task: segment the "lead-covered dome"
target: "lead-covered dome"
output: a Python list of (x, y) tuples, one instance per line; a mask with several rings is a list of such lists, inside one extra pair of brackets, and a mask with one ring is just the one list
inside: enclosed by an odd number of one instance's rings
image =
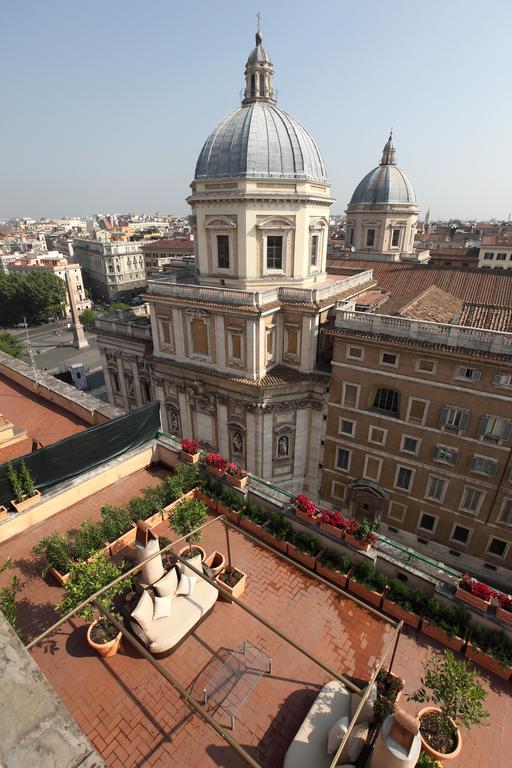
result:
[(250, 54), (245, 69), (246, 85), (242, 105), (224, 118), (206, 140), (196, 164), (195, 180), (227, 178), (250, 178), (303, 179), (325, 183), (327, 179), (324, 165), (318, 146), (308, 131), (293, 117), (277, 106), (273, 88), (273, 70), (269, 56), (262, 46), (261, 35), (256, 33), (256, 46)]
[(368, 173), (357, 186), (350, 201), (350, 205), (359, 204), (395, 204), (416, 205), (416, 196), (413, 186), (405, 172), (396, 166), (395, 151), (392, 141), (391, 134), (384, 148), (381, 164)]

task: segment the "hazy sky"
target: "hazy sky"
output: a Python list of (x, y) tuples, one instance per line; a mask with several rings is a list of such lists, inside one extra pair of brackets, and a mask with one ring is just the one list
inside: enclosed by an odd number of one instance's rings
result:
[(512, 208), (511, 0), (432, 0), (420, 3), (407, 0), (255, 0), (196, 0), (187, 3), (168, 0), (0, 0), (2, 96), (0, 190), (0, 220), (17, 215), (54, 216), (133, 211), (187, 213), (186, 197), (201, 147), (214, 126), (239, 103), (245, 62), (253, 45), (257, 10), (262, 14), (262, 39), (274, 63), (279, 104), (304, 124), (319, 143), (336, 201), (331, 211), (342, 213), (358, 181), (378, 163), (391, 125), (394, 131), (398, 162), (414, 183), (421, 211), (431, 206), (433, 217), (507, 217)]

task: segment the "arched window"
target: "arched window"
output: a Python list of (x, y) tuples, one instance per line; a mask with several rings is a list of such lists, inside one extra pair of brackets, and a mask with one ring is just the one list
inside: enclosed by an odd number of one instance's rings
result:
[(377, 410), (385, 412), (393, 416), (399, 416), (399, 393), (393, 389), (379, 388), (375, 394), (372, 407)]
[(256, 93), (256, 76), (257, 75), (253, 74), (251, 76), (251, 97), (255, 97)]
[(265, 77), (263, 73), (260, 73), (259, 78), (259, 95), (264, 97), (265, 93)]

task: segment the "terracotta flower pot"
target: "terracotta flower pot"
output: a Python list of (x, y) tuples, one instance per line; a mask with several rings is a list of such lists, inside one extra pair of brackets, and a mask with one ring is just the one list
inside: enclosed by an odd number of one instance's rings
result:
[(497, 606), (496, 611), (496, 615), (497, 619), (502, 621), (508, 624), (512, 624), (512, 612), (501, 607), (502, 606)]
[(49, 566), (48, 571), (50, 573), (60, 586), (62, 586), (66, 584), (70, 577), (70, 573), (69, 572), (63, 575), (52, 566)]
[(204, 565), (210, 568), (214, 576), (218, 575), (224, 568), (226, 563), (225, 558), (223, 554), (215, 550), (204, 561)]
[(417, 629), (420, 620), (417, 614), (404, 608), (398, 604), (384, 597), (381, 609), (395, 618), (402, 620), (414, 629)]
[(348, 579), (348, 590), (352, 593), (375, 607), (380, 608), (382, 603), (383, 595), (370, 589), (356, 580), (356, 579), (352, 577)]
[[(197, 544), (192, 544), (192, 550), (199, 550), (201, 554), (201, 559), (203, 563), (206, 557), (206, 553), (204, 549)], [(188, 544), (179, 550), (178, 554), (186, 559), (186, 555), (190, 552), (190, 548)], [(193, 556), (193, 557), (197, 555), (197, 551)]]
[(371, 544), (358, 539), (351, 534), (347, 532), (345, 535), (345, 541), (354, 547), (362, 551), (368, 552), (372, 546)]
[(93, 628), (99, 621), (95, 621), (89, 625), (87, 632), (87, 641), (90, 647), (103, 657), (113, 657), (117, 652), (122, 638), (122, 634), (120, 631), (114, 639), (106, 643), (100, 644), (95, 643), (92, 639), (91, 634)]
[(315, 565), (316, 557), (300, 550), (292, 544), (288, 542), (288, 555), (299, 562), (303, 565), (313, 570), (315, 569)]
[(339, 539), (343, 539), (345, 535), (345, 529), (331, 525), (331, 524), (320, 521), (319, 523), (321, 530), (322, 530)]
[(452, 637), (444, 630), (442, 628), (438, 627), (431, 623), (426, 618), (422, 618), (421, 631), (427, 636), (435, 640), (453, 650), (457, 652), (461, 651), (463, 644), (463, 639), (456, 635)]
[(296, 516), (297, 517), (310, 525), (315, 526), (317, 522), (316, 518), (310, 516), (306, 513), (294, 506), (293, 508)]
[(219, 469), (215, 467), (208, 465), (207, 466), (207, 471), (214, 476), (219, 478), (224, 476), (225, 472), (225, 470)]
[[(247, 577), (246, 573), (241, 571), (239, 568), (235, 567), (234, 570), (238, 571), (243, 576), (234, 586), (230, 586), (221, 580), (222, 572), (216, 576), (216, 580), (222, 588), (226, 590), (230, 595), (238, 599), (244, 591), (246, 586), (246, 581)], [(228, 602), (232, 602), (231, 601), (230, 597), (220, 593), (220, 598)]]
[(234, 477), (227, 473), (226, 472), (225, 478), (228, 483), (234, 487), (239, 489), (243, 489), (247, 485), (248, 479), (247, 475), (241, 478)]
[(332, 569), (323, 564), (321, 559), (317, 557), (316, 564), (316, 572), (321, 576), (332, 581), (341, 587), (346, 588), (348, 575)]
[[(424, 751), (431, 757), (442, 762), (455, 759), (460, 753), (462, 746), (462, 738), (459, 729), (455, 728), (458, 739), (457, 745), (453, 752), (449, 753), (443, 753), (437, 752), (434, 748), (430, 747), (421, 734), (421, 727), (420, 730), (420, 734), (422, 746), (422, 751)], [(420, 721), (420, 727), (421, 725), (421, 717), (431, 712), (440, 712), (440, 708), (428, 706), (423, 708), (419, 711), (417, 716)], [(454, 726), (456, 725), (451, 721)]]
[(512, 665), (502, 665), (499, 661), (483, 651), (473, 647), (472, 643), (468, 642), (465, 652), (465, 656), (472, 661), (505, 680), (509, 680), (512, 674)]
[(186, 463), (196, 463), (199, 461), (200, 457), (200, 453), (198, 452), (194, 454), (191, 454), (186, 452), (182, 449), (180, 452), (180, 459)]
[(238, 511), (232, 509), (228, 509), (226, 515), (229, 521), (237, 525), (240, 523), (240, 515)]
[(284, 540), (277, 539), (268, 531), (263, 528), (262, 535), (263, 540), (271, 545), (286, 555), (288, 551), (288, 542)]
[(455, 596), (466, 603), (486, 613), (490, 605), (490, 600), (485, 600), (463, 589), (459, 586), (457, 586)]
[(16, 502), (15, 500), (11, 500), (10, 502), (15, 511), (19, 513), (27, 510), (32, 507), (40, 501), (41, 497), (41, 493), (37, 490), (36, 490), (34, 495), (30, 497), (24, 499), (20, 502)]
[(243, 516), (240, 520), (240, 526), (244, 528), (251, 533), (256, 536), (260, 538), (262, 537), (262, 532), (263, 526), (254, 522), (250, 519)]
[(7, 518), (8, 514), (8, 511), (6, 507), (2, 505), (0, 505), (0, 521), (1, 521)]

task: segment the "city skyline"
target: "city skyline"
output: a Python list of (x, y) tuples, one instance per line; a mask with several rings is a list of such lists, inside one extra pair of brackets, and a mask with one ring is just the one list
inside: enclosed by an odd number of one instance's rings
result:
[[(155, 2), (144, 19), (135, 15), (136, 4), (112, 2), (101, 14), (93, 14), (95, 3), (68, 16), (63, 3), (56, 0), (43, 8), (32, 2), (4, 9), (8, 29), (23, 29), (23, 57), (16, 48), (20, 38), (11, 34), (2, 52), (10, 78), (3, 84), (11, 117), (5, 128), (6, 151), (0, 194), (0, 217), (90, 215), (98, 211), (171, 211), (180, 216), (189, 213), (185, 202), (199, 152), (209, 133), (226, 112), (238, 105), (245, 61), (253, 43), (257, 10), (225, 0), (212, 8), (200, 2), (202, 25), (192, 11)], [(503, 169), (509, 108), (500, 95), (506, 90), (505, 31), (512, 10), (503, 2), (494, 1), (483, 19), (475, 3), (434, 3), (429, 16), (399, 1), (384, 9), (376, 3), (323, 3), (320, 17), (316, 8), (284, 2), (277, 8), (260, 2), (263, 41), (274, 63), (279, 105), (298, 118), (317, 140), (325, 162), (333, 196), (332, 214), (342, 214), (358, 181), (378, 163), (389, 129), (393, 127), (398, 163), (410, 177), (416, 189), (421, 217), (430, 206), (433, 218), (506, 219), (510, 213), (509, 188)], [(492, 104), (493, 120), (489, 120), (488, 104)], [(59, 44), (51, 44), (52, 31)]]

